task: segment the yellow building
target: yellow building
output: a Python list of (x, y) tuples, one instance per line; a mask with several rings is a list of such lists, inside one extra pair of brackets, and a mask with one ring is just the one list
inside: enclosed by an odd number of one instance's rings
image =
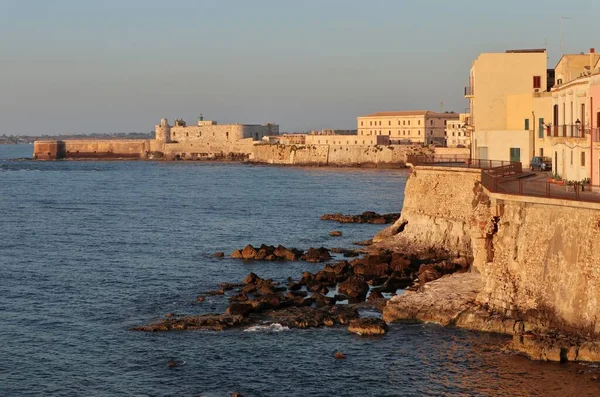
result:
[(420, 111), (403, 111), (379, 112), (363, 116), (357, 118), (357, 124), (358, 136), (388, 136), (392, 143), (445, 144), (445, 134), (448, 121), (459, 119), (459, 114), (455, 113), (438, 113), (426, 110)]
[(465, 113), (459, 114), (459, 119), (448, 120), (447, 124), (446, 133), (446, 145), (449, 147), (454, 147), (461, 146), (466, 148), (470, 148), (470, 131), (468, 131), (467, 126), (469, 118), (469, 114)]
[(527, 167), (531, 158), (539, 152), (536, 147), (536, 132), (539, 139), (540, 126), (545, 124), (549, 114), (543, 103), (549, 103), (549, 99), (540, 94), (548, 89), (553, 84), (552, 73), (547, 72), (547, 57), (545, 49), (532, 49), (530, 50), (510, 50), (503, 53), (481, 53), (473, 63), (470, 72), (469, 86), (465, 88), (465, 97), (469, 99), (470, 124), (468, 129), (473, 131), (471, 141), (474, 158), (511, 161), (520, 161)]

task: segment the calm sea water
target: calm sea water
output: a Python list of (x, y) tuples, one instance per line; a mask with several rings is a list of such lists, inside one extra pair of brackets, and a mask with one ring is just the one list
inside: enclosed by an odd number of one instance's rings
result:
[[(360, 213), (366, 210), (393, 212), (401, 209), (406, 176), (404, 170), (363, 170), (269, 167), (233, 164), (142, 162), (36, 162), (12, 159), (30, 156), (32, 146), (0, 146), (0, 396), (41, 395), (117, 396), (122, 395), (185, 395), (226, 396), (237, 390), (245, 396), (384, 396), (411, 395), (599, 395), (600, 383), (591, 379), (594, 365), (537, 363), (498, 351), (507, 338), (429, 325), (393, 324), (386, 337), (361, 339), (342, 328), (272, 332), (188, 332), (148, 334), (128, 331), (129, 327), (154, 321), (169, 312), (198, 313), (224, 310), (227, 301), (219, 296), (198, 304), (194, 301), (200, 292), (217, 288), (220, 282), (238, 282), (250, 271), (279, 280), (319, 267), (304, 263), (248, 263), (210, 258), (215, 251), (231, 251), (248, 243), (282, 244), (305, 249), (312, 246), (351, 247), (351, 242), (372, 237), (381, 227), (369, 225), (339, 225), (318, 220), (326, 212)], [(328, 237), (329, 230), (343, 230), (343, 238)], [(176, 368), (166, 367), (171, 358), (186, 364)], [(332, 359), (335, 351), (345, 352), (347, 360)]]

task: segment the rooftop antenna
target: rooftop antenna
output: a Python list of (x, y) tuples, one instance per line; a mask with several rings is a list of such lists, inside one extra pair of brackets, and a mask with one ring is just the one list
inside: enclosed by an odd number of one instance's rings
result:
[(569, 20), (573, 19), (569, 17), (565, 17), (561, 16), (560, 18), (561, 22), (560, 27), (560, 49), (561, 53), (560, 56), (564, 55), (564, 32), (563, 23), (565, 20)]

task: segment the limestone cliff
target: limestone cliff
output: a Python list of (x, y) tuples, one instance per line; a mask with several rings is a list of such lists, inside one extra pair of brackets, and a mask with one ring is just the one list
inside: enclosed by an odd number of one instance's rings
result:
[[(599, 360), (600, 356), (597, 342), (600, 338), (600, 254), (600, 204), (531, 197), (503, 195), (487, 192), (478, 183), (479, 173), (473, 170), (426, 167), (417, 167), (407, 182), (401, 219), (374, 238), (379, 246), (420, 255), (433, 253), (454, 256), (465, 256), (471, 259), (471, 271), (480, 274), (476, 297), (454, 307), (459, 309), (444, 321), (433, 320), (442, 324), (449, 323), (468, 328), (507, 333), (514, 335), (512, 348), (523, 351), (532, 358), (555, 360)], [(392, 299), (385, 311), (386, 320), (407, 318), (408, 308), (420, 301), (418, 293)], [(436, 292), (444, 290), (444, 285), (456, 284), (457, 280), (440, 280), (439, 287), (421, 291), (423, 302), (443, 302), (447, 298)], [(435, 310), (447, 311), (446, 306), (423, 304), (431, 306), (428, 310), (414, 310), (414, 318), (426, 321), (436, 318)], [(467, 277), (464, 282), (473, 281)]]

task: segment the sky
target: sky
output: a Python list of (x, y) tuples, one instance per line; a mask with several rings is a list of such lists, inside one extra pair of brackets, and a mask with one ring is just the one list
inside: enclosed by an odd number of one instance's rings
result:
[(563, 20), (563, 48), (566, 53), (588, 52), (590, 47), (600, 47), (597, 23), (600, 17), (600, 1), (594, 0), (493, 0), (101, 0), (0, 0), (0, 134), (32, 135), (74, 133), (150, 132), (162, 117), (195, 123), (199, 114), (222, 123), (279, 123), (281, 131), (295, 132), (329, 128), (356, 129), (356, 117), (377, 111), (425, 109), (464, 112), (469, 103), (462, 96), (472, 62), (480, 52), (498, 52), (519, 48), (548, 48), (549, 68), (553, 68), (561, 56), (561, 17), (572, 18)]

